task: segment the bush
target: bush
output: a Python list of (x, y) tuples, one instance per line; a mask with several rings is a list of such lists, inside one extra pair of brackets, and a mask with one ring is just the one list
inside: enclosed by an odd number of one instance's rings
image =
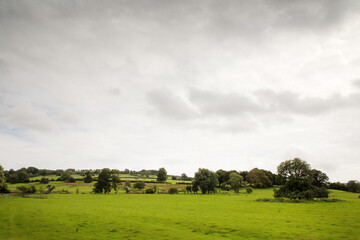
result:
[(157, 191), (152, 188), (147, 188), (149, 189), (146, 189), (145, 193), (148, 194), (153, 194)]
[(169, 189), (168, 192), (170, 194), (178, 194), (178, 189), (174, 187), (173, 187)]
[(247, 193), (249, 194), (253, 192), (253, 189), (251, 187), (247, 187), (246, 190)]
[(49, 183), (49, 179), (47, 178), (43, 178), (45, 177), (41, 178), (40, 183), (41, 184), (48, 184)]
[(126, 193), (130, 193), (131, 189), (129, 186), (125, 186), (125, 189)]
[(134, 184), (134, 188), (136, 188), (140, 190), (144, 189), (145, 187), (145, 182), (138, 182)]
[(192, 187), (190, 186), (186, 186), (185, 190), (186, 190), (187, 193), (191, 193), (192, 191)]
[(25, 194), (29, 194), (37, 192), (36, 191), (36, 187), (34, 185), (30, 185), (28, 186), (18, 186), (17, 189)]

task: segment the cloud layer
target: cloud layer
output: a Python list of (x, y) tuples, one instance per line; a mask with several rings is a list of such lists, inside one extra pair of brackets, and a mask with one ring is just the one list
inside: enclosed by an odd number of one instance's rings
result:
[(255, 166), (275, 171), (279, 162), (295, 157), (305, 158), (313, 167), (326, 172), (334, 182), (358, 178), (360, 148), (360, 90), (359, 86), (360, 68), (360, 3), (349, 0), (292, 1), (278, 0), (262, 1), (148, 1), (15, 1), (0, 1), (0, 151), (3, 160), (0, 164), (7, 168), (18, 168), (31, 165), (43, 168), (126, 168), (137, 169), (166, 167), (169, 173), (192, 175), (198, 167), (249, 170)]

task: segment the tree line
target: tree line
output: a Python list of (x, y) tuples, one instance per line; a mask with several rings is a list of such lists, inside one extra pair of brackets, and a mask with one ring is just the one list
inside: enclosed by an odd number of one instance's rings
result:
[[(267, 170), (255, 168), (249, 171), (226, 171), (221, 169), (214, 172), (204, 168), (201, 168), (195, 173), (194, 178), (190, 178), (184, 173), (177, 179), (188, 180), (192, 180), (191, 185), (186, 187), (186, 192), (192, 192), (196, 193), (200, 190), (202, 194), (207, 194), (215, 192), (217, 188), (227, 191), (233, 190), (237, 194), (241, 188), (246, 188), (246, 192), (251, 192), (253, 188), (264, 188), (278, 186), (274, 191), (274, 196), (278, 198), (303, 199), (324, 198), (328, 197), (328, 189), (335, 189), (356, 192), (360, 192), (360, 183), (354, 180), (349, 181), (347, 184), (341, 183), (329, 183), (329, 179), (327, 175), (319, 170), (311, 168), (308, 163), (298, 158), (294, 159), (285, 161), (280, 164), (277, 169), (277, 175)], [(52, 174), (56, 173), (58, 181), (75, 182), (71, 174), (77, 174), (81, 175), (84, 182), (89, 183), (95, 180), (94, 189), (94, 193), (110, 193), (113, 189), (116, 193), (119, 188), (121, 174), (131, 174), (130, 170), (121, 171), (114, 169), (111, 170), (107, 168), (100, 170), (77, 170), (73, 169), (61, 170), (49, 170), (45, 171), (32, 167), (26, 168), (22, 168), (16, 171), (12, 170), (6, 171), (0, 165), (0, 192), (7, 192), (6, 182), (14, 183), (19, 182), (25, 183), (29, 181), (30, 174), (34, 175), (43, 176), (44, 172)], [(136, 173), (156, 175), (156, 182), (166, 182), (169, 177), (164, 167), (157, 170), (142, 170)], [(145, 189), (145, 182), (139, 182), (134, 184), (134, 188), (141, 189)], [(50, 180), (44, 177), (40, 181), (40, 183), (48, 184)], [(147, 193), (154, 193), (157, 189), (146, 189)], [(126, 192), (130, 192), (130, 183), (125, 188)], [(97, 179), (93, 178), (96, 173), (98, 173)]]

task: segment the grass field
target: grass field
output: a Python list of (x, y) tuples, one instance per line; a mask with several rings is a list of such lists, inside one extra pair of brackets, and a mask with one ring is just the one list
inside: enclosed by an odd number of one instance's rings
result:
[(360, 200), (357, 194), (332, 190), (332, 196), (346, 201), (328, 203), (324, 202), (298, 203), (261, 202), (254, 201), (259, 198), (272, 198), (272, 189), (256, 190), (251, 194), (216, 194), (212, 195), (190, 194), (171, 195), (167, 194), (112, 194), (108, 195), (82, 194), (49, 194), (47, 199), (40, 199), (16, 197), (0, 197), (0, 239), (170, 239), (319, 239), (360, 239)]

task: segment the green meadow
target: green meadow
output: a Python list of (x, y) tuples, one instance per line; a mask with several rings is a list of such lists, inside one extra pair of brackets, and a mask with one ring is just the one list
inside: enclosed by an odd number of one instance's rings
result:
[[(200, 194), (126, 194), (122, 192), (118, 194), (90, 194), (91, 186), (61, 185), (71, 190), (71, 194), (64, 194), (50, 193), (45, 199), (16, 197), (0, 197), (0, 239), (140, 239), (310, 239), (360, 239), (360, 201), (359, 194), (332, 190), (330, 198), (336, 198), (344, 201), (334, 202), (305, 202), (299, 203), (277, 202), (257, 202), (258, 198), (273, 198), (273, 189), (254, 189), (253, 193), (247, 194), (243, 190), (239, 194), (229, 193), (204, 195)], [(79, 194), (74, 193), (79, 187)]]

